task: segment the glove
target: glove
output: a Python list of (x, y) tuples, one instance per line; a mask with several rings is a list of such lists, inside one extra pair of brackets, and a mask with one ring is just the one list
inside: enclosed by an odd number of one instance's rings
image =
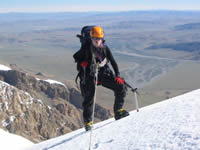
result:
[(115, 76), (115, 81), (119, 84), (124, 84), (124, 80), (119, 76), (117, 76), (116, 78)]
[(80, 66), (84, 68), (87, 67), (88, 63), (87, 61), (84, 61), (80, 63)]

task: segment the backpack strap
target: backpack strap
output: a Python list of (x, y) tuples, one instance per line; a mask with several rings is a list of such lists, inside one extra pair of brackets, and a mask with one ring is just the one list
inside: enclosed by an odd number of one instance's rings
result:
[(80, 73), (79, 71), (75, 79), (75, 82), (78, 88), (79, 88), (78, 83), (78, 78), (80, 77)]

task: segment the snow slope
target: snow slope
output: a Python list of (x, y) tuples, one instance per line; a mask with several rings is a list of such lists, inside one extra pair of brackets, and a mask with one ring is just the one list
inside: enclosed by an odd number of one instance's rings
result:
[(0, 64), (0, 70), (5, 71), (12, 70), (10, 68), (4, 65)]
[(30, 147), (32, 144), (33, 146), (33, 143), (27, 140), (22, 137), (12, 134), (9, 133), (1, 129), (0, 130), (0, 149), (3, 150), (25, 150), (25, 148)]
[[(167, 100), (163, 102), (152, 105), (141, 109), (139, 113), (135, 111), (131, 112), (130, 116), (115, 122), (113, 118), (100, 123), (95, 124), (92, 139), (92, 149), (95, 150), (139, 150), (188, 150), (200, 150), (200, 90), (198, 90)], [(90, 132), (85, 132), (83, 128), (73, 132), (38, 144), (36, 144), (26, 150), (89, 150), (89, 142)]]

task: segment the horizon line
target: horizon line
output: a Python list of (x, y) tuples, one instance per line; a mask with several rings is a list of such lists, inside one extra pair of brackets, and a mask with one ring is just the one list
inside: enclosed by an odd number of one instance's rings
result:
[(170, 11), (185, 12), (200, 12), (200, 10), (198, 9), (139, 9), (137, 10), (117, 10), (105, 11), (107, 10), (99, 11), (92, 11), (94, 10), (86, 11), (14, 11), (0, 12), (0, 14), (16, 13), (108, 13), (123, 12), (132, 12), (136, 11), (134, 12), (138, 11), (136, 12), (143, 11)]

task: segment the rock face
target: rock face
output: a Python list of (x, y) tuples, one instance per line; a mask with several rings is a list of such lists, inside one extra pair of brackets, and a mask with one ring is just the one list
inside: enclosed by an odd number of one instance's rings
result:
[(1, 128), (7, 129), (9, 132), (21, 135), (25, 137), (34, 142), (37, 142), (61, 135), (65, 133), (81, 127), (81, 123), (80, 112), (72, 105), (68, 103), (64, 104), (59, 104), (55, 107), (51, 107), (43, 103), (42, 100), (36, 99), (34, 98), (28, 93), (18, 89), (4, 82), (0, 81), (0, 124)]
[(9, 70), (11, 71), (0, 71), (0, 75), (3, 81), (7, 83), (16, 87), (17, 88), (25, 91), (36, 97), (38, 97), (41, 95), (45, 95), (49, 98), (53, 99), (60, 98), (67, 100), (69, 100), (69, 93), (68, 88), (60, 84), (50, 84), (50, 83), (43, 80), (36, 79), (36, 78), (25, 73), (14, 70)]
[[(20, 135), (34, 142), (38, 142), (67, 133), (78, 128), (82, 127), (82, 117), (81, 108), (82, 98), (77, 88), (70, 85), (56, 84), (52, 84), (43, 80), (40, 80), (35, 77), (19, 71), (13, 70), (7, 71), (0, 71), (0, 128), (7, 130), (12, 133)], [(97, 104), (96, 107), (97, 108), (95, 114), (97, 120), (103, 120), (108, 119), (111, 115), (110, 111), (105, 109)]]

